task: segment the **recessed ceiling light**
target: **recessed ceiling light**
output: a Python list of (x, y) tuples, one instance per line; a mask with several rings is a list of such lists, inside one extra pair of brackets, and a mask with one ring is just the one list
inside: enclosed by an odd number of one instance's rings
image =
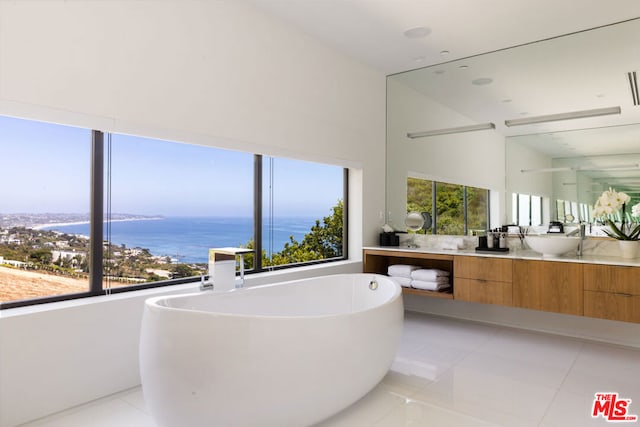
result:
[(467, 69), (470, 67), (467, 65), (460, 65), (459, 68), (462, 69)]
[(508, 103), (512, 102), (512, 99), (503, 99), (502, 102), (504, 103)]
[(439, 69), (435, 71), (435, 74), (440, 75), (444, 74), (445, 72), (445, 70), (441, 69)]
[(431, 33), (430, 29), (426, 27), (414, 27), (404, 31), (404, 36), (410, 39), (416, 39), (425, 37)]
[(450, 54), (450, 51), (446, 50), (443, 50), (439, 53), (442, 55), (446, 55)]
[(492, 83), (494, 81), (490, 78), (489, 78), (481, 77), (483, 78), (479, 78), (472, 80), (472, 84), (477, 85), (487, 85)]

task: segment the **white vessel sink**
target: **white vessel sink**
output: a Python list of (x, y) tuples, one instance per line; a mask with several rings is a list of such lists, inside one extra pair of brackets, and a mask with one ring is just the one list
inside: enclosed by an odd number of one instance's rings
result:
[(571, 251), (576, 252), (580, 239), (579, 237), (568, 237), (563, 235), (557, 236), (545, 234), (547, 235), (529, 235), (525, 236), (525, 241), (530, 248), (535, 251), (542, 254), (544, 256), (559, 256)]

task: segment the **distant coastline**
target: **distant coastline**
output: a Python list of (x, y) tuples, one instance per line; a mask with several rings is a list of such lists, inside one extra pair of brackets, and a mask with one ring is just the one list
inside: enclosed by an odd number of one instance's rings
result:
[[(147, 250), (152, 256), (166, 258), (179, 263), (195, 264), (208, 262), (208, 249), (215, 247), (244, 247), (252, 242), (254, 235), (253, 217), (182, 217), (146, 216), (130, 214), (113, 215), (111, 222), (104, 222), (104, 238), (109, 240), (111, 244), (120, 248)], [(49, 232), (63, 235), (74, 236), (88, 242), (90, 231), (89, 214), (0, 214), (0, 228), (9, 229), (23, 227), (36, 233)], [(263, 236), (269, 236), (270, 241), (265, 241), (267, 255), (281, 251), (292, 238), (300, 242), (316, 223), (317, 217), (278, 217), (268, 226), (263, 226)], [(5, 234), (6, 240), (12, 239), (11, 234)], [(109, 226), (109, 237), (106, 230)]]
[[(56, 223), (35, 224), (34, 226), (28, 227), (37, 230), (49, 229), (57, 227), (61, 227), (72, 226), (77, 225), (90, 224), (90, 221), (86, 220), (84, 221), (62, 222)], [(153, 217), (142, 217), (122, 218), (118, 219), (104, 220), (103, 223), (104, 224), (111, 222), (118, 222), (141, 221), (148, 221), (163, 220), (166, 218), (159, 216)]]
[[(21, 227), (37, 230), (48, 229), (54, 227), (60, 227), (74, 225), (90, 224), (91, 215), (87, 213), (0, 213), (0, 229), (7, 229)], [(110, 222), (149, 220), (155, 220), (164, 219), (163, 215), (144, 215), (124, 213), (112, 213), (110, 216)]]

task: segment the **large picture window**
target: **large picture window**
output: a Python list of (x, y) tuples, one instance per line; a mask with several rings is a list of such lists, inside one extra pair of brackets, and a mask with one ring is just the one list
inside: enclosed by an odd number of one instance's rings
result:
[(337, 258), (343, 257), (344, 182), (343, 169), (339, 167), (309, 162), (269, 157), (263, 157), (263, 184), (262, 188), (263, 200), (262, 267), (270, 267)]
[(255, 254), (245, 255), (245, 270), (253, 272), (346, 258), (346, 204), (347, 170), (337, 166), (270, 157), (204, 146), (45, 124), (38, 122), (0, 117), (0, 138), (5, 167), (0, 168), (0, 296), (0, 308), (4, 308), (193, 281), (208, 273), (208, 249), (216, 247), (241, 247), (253, 249)]
[(89, 260), (90, 242), (88, 233), (69, 233), (56, 229), (55, 224), (90, 223), (90, 180), (91, 134), (89, 130), (0, 116), (0, 144), (1, 160), (0, 175), (0, 302), (82, 293), (89, 291)]
[(105, 277), (112, 288), (148, 282), (189, 277), (207, 274), (209, 248), (247, 245), (253, 237), (253, 155), (208, 147), (116, 134), (108, 135), (105, 145), (106, 221), (104, 264)]

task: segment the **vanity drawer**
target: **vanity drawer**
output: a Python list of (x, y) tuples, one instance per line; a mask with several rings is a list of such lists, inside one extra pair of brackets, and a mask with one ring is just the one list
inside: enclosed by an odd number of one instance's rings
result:
[(613, 320), (640, 323), (640, 295), (634, 295), (623, 293), (619, 293), (592, 291), (584, 291), (584, 316)]
[(487, 257), (463, 256), (456, 256), (454, 259), (454, 276), (457, 278), (462, 278), (489, 281), (508, 282), (512, 282), (512, 260), (508, 259), (504, 259)]
[(512, 283), (472, 279), (454, 278), (454, 300), (460, 300), (472, 302), (510, 306), (512, 305)]
[(544, 261), (516, 260), (514, 264), (513, 289), (513, 305), (521, 308), (577, 315), (583, 315), (584, 307), (583, 265), (576, 263)]
[(602, 265), (584, 264), (584, 290), (599, 291), (625, 294), (636, 295), (640, 295), (640, 268), (636, 267), (628, 267), (608, 265)]

